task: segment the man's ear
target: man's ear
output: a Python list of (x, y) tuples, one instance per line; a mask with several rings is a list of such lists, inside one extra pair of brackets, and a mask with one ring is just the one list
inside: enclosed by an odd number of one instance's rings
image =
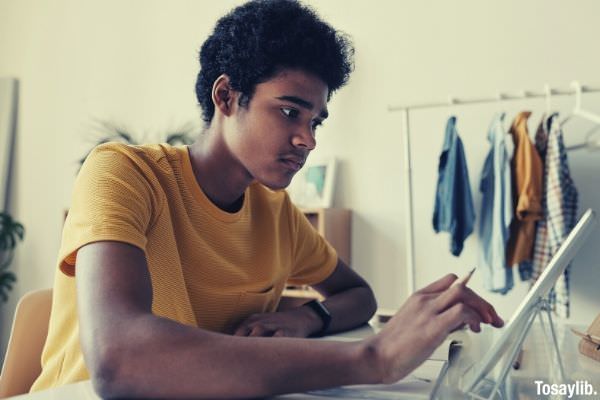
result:
[(230, 79), (226, 74), (222, 74), (214, 82), (212, 90), (212, 100), (216, 110), (217, 108), (223, 114), (227, 116), (231, 115), (237, 103), (238, 92), (231, 88)]

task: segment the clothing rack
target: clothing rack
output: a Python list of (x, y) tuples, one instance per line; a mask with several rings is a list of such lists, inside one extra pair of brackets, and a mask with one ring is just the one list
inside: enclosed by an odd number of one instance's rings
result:
[[(388, 112), (401, 112), (403, 117), (402, 132), (402, 137), (404, 145), (404, 163), (407, 223), (406, 228), (406, 237), (408, 238), (406, 258), (407, 266), (407, 280), (408, 296), (416, 291), (415, 279), (414, 236), (412, 169), (410, 145), (410, 111), (421, 109), (430, 109), (442, 107), (492, 103), (539, 98), (546, 98), (547, 109), (552, 96), (576, 96), (574, 113), (594, 122), (600, 124), (600, 116), (581, 109), (581, 93), (600, 93), (600, 87), (593, 87), (573, 81), (570, 89), (552, 88), (546, 84), (542, 92), (523, 90), (517, 93), (499, 92), (494, 97), (466, 98), (460, 98), (449, 96), (446, 102), (419, 103), (406, 105), (394, 105), (388, 106)], [(587, 144), (579, 144), (566, 149), (571, 150), (587, 147)]]

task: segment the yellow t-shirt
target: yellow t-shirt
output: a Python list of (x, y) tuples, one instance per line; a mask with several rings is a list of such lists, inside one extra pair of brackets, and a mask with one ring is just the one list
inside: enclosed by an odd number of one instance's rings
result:
[(78, 325), (75, 280), (77, 250), (87, 244), (99, 241), (120, 241), (136, 246), (145, 252), (153, 289), (152, 313), (188, 325), (230, 334), (237, 325), (251, 313), (275, 311), (286, 282), (293, 284), (316, 284), (327, 278), (333, 271), (337, 262), (337, 253), (314, 229), (305, 217), (291, 202), (285, 191), (273, 191), (258, 183), (251, 184), (245, 192), (243, 206), (238, 212), (228, 213), (215, 206), (205, 195), (195, 180), (187, 148), (163, 144), (138, 146), (110, 143), (97, 147), (88, 157), (76, 181), (71, 208), (64, 227), (54, 288), (52, 309), (48, 336), (42, 356), (42, 373), (32, 387), (32, 392), (89, 378), (80, 347)]

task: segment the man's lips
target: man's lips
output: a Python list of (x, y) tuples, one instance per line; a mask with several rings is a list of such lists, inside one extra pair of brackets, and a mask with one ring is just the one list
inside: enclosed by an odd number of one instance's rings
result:
[(305, 160), (301, 160), (297, 158), (281, 158), (283, 159), (278, 160), (289, 169), (294, 171), (298, 171), (303, 165)]

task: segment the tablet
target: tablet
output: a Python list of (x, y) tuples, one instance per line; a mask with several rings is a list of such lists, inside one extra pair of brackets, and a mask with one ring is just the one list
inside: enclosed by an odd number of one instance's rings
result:
[(462, 388), (464, 392), (471, 392), (483, 378), (487, 376), (498, 362), (515, 344), (520, 333), (524, 328), (539, 300), (548, 295), (558, 278), (564, 271), (594, 228), (596, 220), (595, 212), (589, 208), (580, 219), (552, 258), (539, 278), (529, 291), (503, 330), (501, 334), (481, 361), (477, 362), (468, 370), (463, 378)]

